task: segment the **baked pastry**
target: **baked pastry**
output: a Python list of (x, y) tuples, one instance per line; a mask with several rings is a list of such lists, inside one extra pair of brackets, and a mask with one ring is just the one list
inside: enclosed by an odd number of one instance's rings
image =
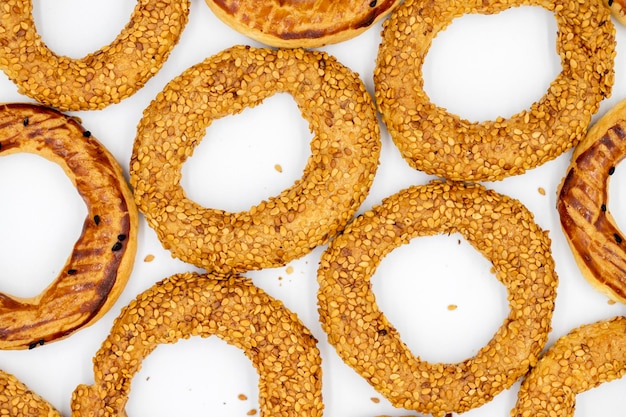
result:
[(401, 0), (346, 0), (340, 1), (320, 0), (206, 0), (207, 4), (216, 15), (229, 26), (253, 39), (268, 45), (278, 47), (298, 47), (311, 48), (339, 42), (355, 37), (391, 12)]
[(121, 168), (115, 159), (101, 143), (74, 118), (40, 105), (15, 103), (0, 105), (0, 156), (21, 152), (34, 153), (58, 164), (73, 183), (85, 203), (88, 214), (83, 223), (83, 231), (59, 275), (42, 293), (33, 298), (23, 299), (0, 293), (0, 349), (17, 349), (34, 348), (66, 337), (78, 330), (93, 323), (108, 311), (124, 289), (133, 267), (137, 243), (138, 213), (131, 193)]

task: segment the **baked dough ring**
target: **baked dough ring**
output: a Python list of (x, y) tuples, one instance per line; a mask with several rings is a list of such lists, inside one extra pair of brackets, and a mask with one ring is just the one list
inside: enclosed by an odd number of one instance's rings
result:
[(0, 156), (21, 152), (34, 153), (58, 164), (76, 187), (86, 205), (88, 214), (84, 222), (82, 233), (58, 277), (38, 296), (26, 300), (0, 293), (0, 349), (32, 348), (68, 336), (79, 329), (92, 324), (108, 311), (124, 288), (133, 266), (137, 242), (138, 214), (130, 190), (114, 157), (74, 119), (49, 108), (27, 104), (0, 104)]
[(626, 242), (623, 242), (625, 236), (618, 227), (608, 208), (608, 192), (609, 178), (616, 166), (626, 155), (626, 100), (616, 105), (594, 124), (583, 141), (575, 148), (566, 175), (562, 181), (558, 191), (557, 207), (562, 228), (575, 260), (584, 276), (593, 287), (615, 300), (626, 303)]
[(55, 107), (62, 111), (99, 109), (118, 102), (132, 95), (157, 73), (178, 41), (188, 19), (189, 0), (138, 0), (130, 21), (112, 43), (80, 59), (57, 55), (46, 46), (37, 31), (32, 14), (32, 0), (5, 0), (0, 8), (0, 67), (19, 88), (19, 92), (47, 105)]
[(34, 393), (23, 383), (14, 376), (0, 370), (0, 415), (11, 417), (61, 417), (61, 414), (50, 404), (38, 395)]
[[(532, 214), (519, 202), (476, 185), (434, 182), (423, 186), (412, 187), (386, 199), (378, 206), (358, 217), (338, 236), (332, 241), (320, 259), (318, 303), (322, 327), (340, 357), (395, 406), (437, 416), (468, 411), (485, 403), (515, 382), (535, 364), (547, 340), (556, 296), (557, 279), (548, 236), (535, 224)], [(402, 341), (398, 332), (377, 307), (370, 281), (380, 261), (394, 249), (416, 237), (458, 232), (493, 264), (496, 276), (507, 289), (510, 313), (493, 337), (475, 356), (455, 364), (425, 362), (416, 357)]]
[[(308, 253), (343, 229), (367, 196), (377, 168), (380, 151), (380, 133), (374, 105), (359, 76), (324, 53), (292, 49), (278, 51), (237, 46), (226, 50), (189, 69), (169, 83), (145, 111), (139, 125), (130, 165), (130, 180), (138, 206), (164, 246), (175, 257), (204, 269), (224, 272), (249, 270), (281, 266)], [(212, 120), (240, 112), (245, 108), (257, 105), (277, 92), (287, 92), (292, 96), (314, 134), (311, 144), (311, 154), (302, 177), (289, 188), (244, 212), (232, 213), (201, 206), (187, 198), (180, 184), (182, 165), (205, 134)]]
[(291, 48), (295, 47), (312, 48), (343, 41), (355, 37), (389, 14), (401, 0), (355, 0), (349, 1), (281, 0), (206, 0), (207, 4), (216, 15), (229, 26), (253, 39), (271, 46)]
[[(492, 181), (519, 174), (553, 159), (574, 146), (584, 137), (587, 128), (602, 99), (610, 96), (614, 80), (615, 30), (608, 9), (596, 0), (575, 1), (571, 0), (474, 0), (464, 1), (442, 0), (405, 0), (385, 23), (374, 76), (376, 97), (385, 123), (393, 140), (403, 156), (413, 168), (451, 180)], [(493, 121), (473, 122), (463, 119), (432, 103), (423, 88), (422, 66), (434, 37), (456, 18), (467, 13), (493, 14), (519, 5), (540, 6), (554, 13), (558, 25), (557, 50), (561, 58), (562, 71), (551, 84), (545, 95), (531, 106), (507, 119), (500, 117)]]
[(171, 343), (194, 336), (207, 337), (215, 335), (232, 345), (243, 350), (259, 373), (259, 403), (261, 416), (306, 417), (321, 417), (323, 408), (321, 396), (321, 362), (316, 340), (294, 313), (290, 312), (280, 301), (274, 299), (248, 280), (239, 276), (203, 275), (192, 273), (183, 273), (171, 277), (155, 285), (140, 295), (126, 307), (115, 321), (111, 332), (94, 358), (95, 385), (78, 385), (72, 396), (72, 417), (109, 416), (126, 416), (125, 407), (131, 387), (132, 377), (139, 371), (143, 359), (160, 344)]
[(543, 354), (538, 363), (524, 380), (518, 393), (518, 398), (515, 408), (511, 413), (512, 417), (574, 417), (576, 395), (596, 387), (603, 383), (621, 378), (626, 372), (626, 320), (623, 316), (580, 327), (560, 338)]

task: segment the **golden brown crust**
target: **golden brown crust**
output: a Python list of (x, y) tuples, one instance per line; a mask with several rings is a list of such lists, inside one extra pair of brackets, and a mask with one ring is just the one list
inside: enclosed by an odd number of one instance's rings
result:
[(87, 110), (100, 109), (129, 97), (144, 85), (161, 67), (178, 41), (188, 18), (190, 0), (138, 0), (130, 21), (112, 43), (80, 59), (74, 59), (56, 54), (47, 47), (37, 32), (32, 13), (32, 0), (4, 0), (0, 9), (0, 67), (19, 88), (19, 92), (35, 99), (39, 102), (63, 110)]
[(86, 205), (88, 214), (84, 222), (82, 233), (60, 274), (38, 297), (22, 299), (0, 293), (0, 348), (7, 349), (33, 348), (45, 343), (69, 336), (73, 332), (96, 321), (111, 307), (125, 286), (133, 266), (137, 242), (138, 215), (132, 196), (121, 169), (112, 155), (74, 119), (52, 109), (37, 105), (25, 104), (0, 104), (0, 156), (20, 152), (34, 153), (58, 164), (77, 188)]
[[(189, 69), (168, 84), (146, 110), (139, 124), (130, 164), (130, 180), (137, 204), (165, 248), (178, 258), (207, 270), (225, 272), (277, 267), (306, 254), (342, 230), (367, 196), (377, 168), (380, 149), (380, 133), (374, 105), (362, 82), (357, 75), (326, 54), (295, 49), (278, 50), (232, 47)], [(212, 120), (230, 115), (259, 104), (277, 92), (287, 92), (292, 96), (314, 134), (311, 144), (311, 155), (304, 170), (303, 177), (281, 193), (243, 212), (232, 213), (213, 208), (205, 208), (187, 198), (180, 183), (182, 165), (205, 134)]]
[[(533, 220), (533, 215), (519, 202), (479, 186), (448, 182), (434, 182), (427, 185), (412, 187), (386, 199), (378, 206), (356, 218), (343, 233), (332, 241), (320, 261), (318, 303), (322, 327), (340, 356), (395, 406), (414, 410), (420, 413), (442, 416), (447, 413), (460, 413), (482, 405), (515, 382), (536, 363), (548, 337), (556, 294), (557, 280), (548, 237)], [(417, 358), (402, 341), (398, 332), (377, 307), (370, 280), (379, 262), (394, 249), (416, 237), (451, 233), (459, 233), (494, 265), (496, 277), (507, 287), (510, 313), (492, 339), (473, 357), (455, 364), (428, 363)]]
[(622, 25), (626, 25), (626, 1), (622, 0), (602, 0), (609, 8), (613, 17)]
[[(595, 0), (574, 1), (566, 0), (520, 0), (516, 1), (486, 0), (457, 1), (449, 0), (405, 0), (385, 23), (374, 76), (376, 97), (385, 123), (393, 140), (410, 166), (427, 173), (452, 180), (489, 181), (520, 174), (553, 159), (574, 146), (584, 137), (592, 116), (598, 109), (600, 102), (611, 94), (614, 78), (615, 30), (607, 8)], [(558, 25), (557, 50), (561, 58), (562, 71), (553, 81), (545, 95), (530, 107), (506, 119), (500, 117), (493, 121), (473, 122), (463, 119), (432, 103), (423, 88), (422, 65), (435, 36), (456, 18), (467, 13), (495, 13), (519, 5), (538, 5), (554, 13)]]
[(14, 376), (0, 370), (0, 415), (11, 417), (61, 417), (61, 414), (50, 404), (38, 395), (34, 393), (23, 383)]
[(389, 14), (401, 0), (353, 0), (349, 1), (313, 0), (206, 0), (207, 4), (216, 15), (229, 26), (253, 39), (271, 46), (292, 48), (296, 47), (311, 48), (339, 42), (355, 37)]
[(511, 413), (511, 417), (574, 417), (576, 395), (596, 387), (603, 383), (621, 378), (626, 372), (626, 318), (622, 317), (615, 318), (580, 327), (560, 338), (542, 355), (536, 367), (532, 369), (521, 385), (515, 409)]
[(72, 417), (90, 416), (126, 416), (125, 407), (131, 387), (132, 378), (140, 369), (143, 359), (160, 344), (171, 343), (194, 336), (209, 337), (214, 335), (244, 351), (259, 373), (259, 403), (261, 417), (321, 417), (323, 408), (321, 397), (321, 361), (316, 340), (298, 318), (282, 304), (241, 276), (201, 275), (190, 272), (173, 276), (155, 285), (140, 295), (126, 307), (115, 321), (109, 335), (94, 358), (94, 386), (78, 385), (72, 397)]
[(626, 237), (619, 229), (608, 207), (608, 192), (609, 178), (616, 166), (626, 155), (626, 101), (621, 101), (594, 124), (583, 141), (574, 149), (570, 165), (558, 191), (557, 207), (560, 217), (561, 226), (578, 266), (585, 277), (594, 287), (615, 300), (626, 303), (626, 242), (622, 242)]

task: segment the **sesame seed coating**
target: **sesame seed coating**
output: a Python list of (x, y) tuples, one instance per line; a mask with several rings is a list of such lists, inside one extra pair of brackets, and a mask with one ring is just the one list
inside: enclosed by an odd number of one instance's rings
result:
[[(491, 181), (522, 173), (557, 157), (577, 144), (584, 136), (593, 114), (597, 112), (600, 102), (610, 95), (614, 81), (615, 31), (608, 8), (599, 0), (407, 0), (395, 10), (385, 23), (374, 75), (376, 100), (392, 138), (406, 160), (413, 168), (451, 180)], [(540, 6), (554, 13), (558, 28), (556, 48), (561, 60), (562, 71), (551, 83), (543, 97), (526, 109), (508, 118), (498, 117), (494, 120), (479, 122), (465, 120), (432, 103), (423, 88), (422, 66), (434, 37), (456, 18), (468, 13), (493, 14), (520, 5)]]
[[(276, 50), (237, 46), (223, 51), (186, 71), (167, 85), (145, 111), (138, 127), (130, 165), (130, 180), (137, 204), (163, 245), (173, 256), (207, 270), (230, 272), (281, 266), (308, 253), (317, 246), (326, 242), (344, 227), (367, 196), (377, 168), (380, 151), (380, 132), (373, 101), (358, 76), (325, 53), (306, 51), (300, 49)], [(203, 207), (188, 199), (180, 183), (182, 165), (205, 134), (207, 128), (214, 119), (237, 113), (248, 107), (259, 105), (266, 98), (278, 92), (291, 94), (314, 135), (310, 145), (312, 154), (305, 166), (303, 176), (289, 188), (244, 212), (232, 213), (217, 209)]]
[(0, 415), (12, 417), (61, 417), (61, 414), (49, 403), (38, 395), (34, 393), (23, 383), (14, 376), (3, 371), (0, 371)]
[(273, 298), (241, 276), (203, 275), (192, 273), (182, 273), (163, 280), (141, 294), (123, 309), (94, 359), (94, 386), (79, 385), (73, 393), (71, 407), (73, 417), (126, 416), (125, 407), (131, 387), (131, 380), (141, 367), (142, 360), (160, 344), (171, 343), (194, 336), (207, 337), (214, 335), (238, 348), (243, 350), (259, 373), (259, 408), (261, 416), (306, 417), (321, 417), (323, 408), (321, 393), (321, 362), (316, 340), (295, 314), (287, 309), (281, 302)]
[[(547, 340), (556, 296), (557, 279), (548, 236), (534, 221), (533, 216), (521, 203), (480, 186), (437, 181), (403, 190), (356, 218), (343, 233), (332, 241), (320, 260), (318, 302), (321, 323), (330, 343), (347, 364), (353, 368), (395, 406), (437, 416), (452, 412), (461, 413), (484, 404), (504, 389), (508, 388), (534, 365)], [(378, 308), (371, 284), (371, 278), (381, 260), (394, 249), (416, 237), (452, 233), (459, 233), (493, 264), (496, 277), (507, 288), (510, 313), (493, 337), (475, 356), (455, 364), (428, 363), (417, 358), (402, 341), (398, 332)]]
[[(133, 267), (137, 244), (138, 214), (130, 189), (116, 160), (93, 135), (85, 135), (86, 130), (76, 119), (41, 105), (14, 103), (0, 105), (0, 157), (21, 152), (33, 153), (59, 165), (72, 183), (85, 204), (87, 211), (81, 234), (60, 273), (40, 295), (26, 299), (0, 293), (0, 349), (21, 349), (32, 348), (66, 337), (98, 320), (109, 310), (125, 287)], [(114, 251), (110, 249), (115, 246), (120, 246)]]
[(621, 378), (626, 372), (626, 319), (622, 316), (581, 326), (560, 338), (543, 354), (538, 363), (521, 384), (516, 405), (511, 412), (511, 417), (574, 417), (576, 395), (608, 382)]
[(326, 0), (307, 1), (297, 0), (206, 0), (206, 5), (222, 20), (234, 29), (269, 46), (291, 48), (295, 47), (312, 48), (340, 42), (357, 36), (388, 15), (401, 0), (346, 0), (342, 1)]
[(614, 300), (626, 303), (626, 278), (623, 272), (626, 268), (626, 247), (623, 243), (623, 234), (608, 208), (609, 192), (609, 177), (614, 171), (616, 165), (626, 157), (626, 101), (621, 101), (607, 112), (589, 130), (587, 135), (575, 148), (566, 174), (561, 183), (558, 192), (557, 207), (563, 232), (576, 262), (584, 276), (593, 286)]
[(37, 32), (32, 13), (32, 0), (5, 0), (0, 5), (0, 67), (19, 88), (19, 92), (47, 105), (55, 107), (63, 111), (100, 109), (120, 101), (132, 95), (157, 73), (178, 41), (188, 19), (189, 9), (189, 0), (138, 0), (129, 22), (112, 43), (80, 59), (57, 55), (47, 47)]

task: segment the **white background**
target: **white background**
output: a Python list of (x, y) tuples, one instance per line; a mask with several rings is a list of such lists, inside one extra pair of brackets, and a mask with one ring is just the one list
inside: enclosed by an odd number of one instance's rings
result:
[[(476, 353), (491, 337), (508, 312), (505, 289), (490, 272), (490, 263), (457, 236), (440, 236), (415, 240), (396, 250), (382, 262), (372, 281), (377, 301), (415, 354), (428, 361), (459, 361)], [(540, 98), (561, 67), (555, 51), (556, 25), (553, 15), (540, 8), (523, 7), (492, 16), (463, 16), (435, 39), (424, 66), (426, 90), (434, 102), (470, 120), (494, 119), (497, 115), (510, 116)], [(184, 169), (183, 184), (190, 197), (205, 205), (230, 210), (243, 210), (291, 185), (301, 175), (310, 151), (308, 143), (312, 136), (290, 96), (280, 94), (269, 99), (261, 106), (215, 122)], [(24, 297), (36, 296), (57, 275), (79, 234), (86, 207), (60, 168), (37, 156), (20, 154), (0, 158), (0, 291)], [(191, 340), (157, 348), (134, 379), (127, 411), (129, 416), (208, 415), (241, 416), (258, 407), (257, 373), (242, 352), (214, 338)], [(140, 292), (167, 276), (196, 268), (171, 258), (142, 218), (135, 269), (122, 296), (109, 313), (96, 324), (68, 338), (31, 351), (0, 351), (0, 368), (15, 375), (69, 417), (71, 393), (79, 383), (92, 383), (92, 359), (122, 307)], [(521, 200), (535, 215), (537, 223), (549, 233), (560, 282), (549, 344), (576, 326), (626, 313), (623, 304), (612, 304), (583, 280), (562, 234), (555, 206), (556, 190), (569, 163), (570, 152), (526, 174), (485, 185)], [(339, 359), (320, 328), (316, 308), (316, 269), (323, 247), (285, 267), (245, 274), (296, 313), (317, 337), (323, 360), (323, 390), (326, 416), (361, 417), (381, 415), (404, 416), (416, 413), (395, 408)], [(161, 71), (131, 98), (100, 111), (72, 112), (116, 157), (127, 173), (136, 126), (144, 109), (167, 82), (192, 65), (234, 44), (258, 45), (219, 22), (202, 0), (192, 0), (190, 19), (180, 42)], [(78, 58), (112, 41), (128, 20), (136, 2), (128, 0), (34, 0), (34, 12), (37, 28), (52, 51)], [(361, 212), (407, 186), (427, 183), (431, 177), (407, 167), (383, 127), (381, 160), (376, 179)], [(373, 93), (372, 77), (381, 29), (380, 23), (356, 39), (323, 48), (360, 74), (369, 91)], [(619, 392), (624, 392), (626, 381), (617, 381), (578, 396), (576, 416), (617, 416), (623, 408)], [(597, 117), (626, 96), (626, 68), (623, 64), (626, 32), (617, 24), (616, 80), (612, 97), (604, 102)], [(619, 167), (611, 182), (609, 208), (620, 225), (626, 226), (626, 176)], [(507, 416), (515, 403), (518, 383), (485, 406), (468, 412), (467, 416)], [(0, 72), (0, 102), (33, 101), (17, 93), (15, 85)], [(153, 262), (143, 262), (148, 254), (156, 256)]]

